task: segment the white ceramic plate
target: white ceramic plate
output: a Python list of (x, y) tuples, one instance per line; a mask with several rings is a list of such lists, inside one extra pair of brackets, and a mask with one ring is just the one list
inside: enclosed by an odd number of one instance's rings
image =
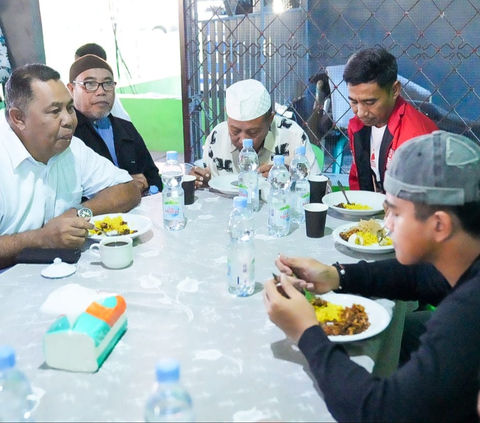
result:
[(352, 210), (336, 207), (340, 203), (347, 203), (341, 191), (331, 193), (324, 196), (322, 202), (327, 205), (332, 209), (346, 216), (358, 217), (371, 216), (384, 211), (383, 207), (383, 203), (386, 197), (384, 194), (368, 191), (354, 190), (350, 191), (345, 191), (350, 202), (356, 203), (372, 207), (372, 209), (364, 210)]
[[(138, 231), (132, 234), (123, 235), (133, 238), (135, 238), (147, 232), (151, 229), (152, 225), (152, 221), (147, 217), (135, 214), (121, 213), (116, 214), (106, 214), (93, 216), (90, 220), (92, 224), (96, 221), (100, 221), (107, 217), (114, 218), (118, 216), (122, 216), (122, 219), (127, 222), (128, 226), (131, 230), (135, 230)], [(103, 234), (101, 235), (91, 235), (90, 238), (92, 239), (99, 240), (106, 237)]]
[(238, 186), (238, 174), (230, 174), (228, 175), (224, 175), (215, 177), (210, 180), (209, 183), (210, 188), (214, 189), (221, 192), (225, 194), (238, 194), (239, 191)]
[[(225, 194), (238, 195), (239, 190), (238, 187), (238, 174), (231, 174), (227, 175), (224, 175), (212, 178), (209, 183), (210, 187)], [(261, 189), (268, 180), (260, 175), (259, 176), (259, 188)]]
[[(377, 245), (373, 245), (367, 246), (350, 243), (344, 240), (340, 237), (340, 233), (347, 231), (351, 228), (357, 226), (357, 224), (353, 222), (349, 223), (338, 227), (331, 233), (335, 241), (351, 249), (365, 253), (381, 254), (386, 253), (391, 253), (394, 249), (393, 245), (381, 246)], [(376, 220), (383, 228), (384, 225), (384, 220)]]
[(324, 294), (319, 296), (324, 300), (336, 305), (347, 306), (351, 306), (354, 304), (364, 305), (370, 324), (369, 328), (365, 331), (358, 334), (350, 335), (328, 336), (329, 339), (334, 342), (351, 342), (366, 339), (375, 336), (384, 330), (389, 324), (392, 317), (385, 307), (370, 299), (359, 296), (347, 294), (331, 293)]

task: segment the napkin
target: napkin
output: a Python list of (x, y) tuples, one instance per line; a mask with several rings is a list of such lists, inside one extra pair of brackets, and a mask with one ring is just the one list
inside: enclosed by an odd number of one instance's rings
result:
[(62, 286), (50, 293), (40, 308), (40, 312), (57, 317), (60, 315), (66, 315), (71, 326), (75, 323), (80, 314), (84, 312), (89, 307), (92, 302), (108, 297), (118, 295), (115, 293), (100, 292), (100, 291), (88, 288), (73, 283)]

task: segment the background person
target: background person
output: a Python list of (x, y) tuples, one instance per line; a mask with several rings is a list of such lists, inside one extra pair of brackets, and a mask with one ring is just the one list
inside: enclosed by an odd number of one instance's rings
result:
[[(96, 55), (106, 61), (107, 61), (107, 55), (104, 49), (99, 45), (95, 43), (88, 43), (79, 47), (76, 51), (74, 57), (74, 61), (81, 57), (90, 54)], [(111, 113), (114, 116), (131, 122), (131, 118), (127, 112), (124, 108), (119, 98), (115, 97), (114, 103), (112, 108)]]
[(159, 172), (141, 136), (132, 123), (113, 116), (111, 111), (115, 96), (115, 84), (111, 67), (102, 59), (94, 55), (86, 55), (76, 60), (71, 66), (70, 70), (68, 87), (73, 98), (78, 120), (75, 136), (81, 139), (85, 144), (120, 168), (128, 171), (139, 187), (142, 193), (147, 192), (150, 185), (155, 185), (161, 190), (162, 184)]
[(397, 79), (398, 67), (395, 57), (384, 49), (376, 48), (368, 48), (351, 55), (344, 69), (343, 78), (347, 85), (350, 105), (355, 116), (349, 121), (348, 134), (353, 160), (349, 176), (349, 183), (350, 189), (384, 192), (383, 185), (385, 173), (395, 152), (400, 145), (414, 137), (432, 132), (438, 129), (434, 122), (400, 97), (401, 85)]
[[(390, 209), (385, 224), (390, 229), (396, 253), (396, 260), (385, 260), (369, 263), (362, 261), (356, 264), (328, 266), (313, 259), (280, 257), (275, 263), (282, 272), (297, 275), (302, 281), (282, 274), (281, 281), (288, 299), (279, 294), (274, 279), (265, 283), (264, 300), (270, 319), (295, 341), (306, 358), (322, 392), (328, 408), (337, 421), (477, 421), (478, 372), (480, 359), (480, 241), (480, 147), (468, 138), (436, 130), (433, 134), (416, 137), (398, 149), (385, 176), (386, 200)], [(424, 300), (439, 306), (428, 322), (419, 347), (406, 363), (388, 378), (376, 378), (351, 360), (341, 346), (330, 341), (318, 323), (313, 309), (293, 285), (321, 294), (332, 290), (400, 300)]]
[[(94, 152), (81, 141), (73, 136), (77, 122), (73, 101), (58, 72), (42, 64), (32, 64), (15, 69), (6, 84), (6, 111), (0, 118), (0, 269), (12, 265), (17, 254), (26, 247), (52, 248), (74, 248), (82, 245), (93, 225), (77, 215), (77, 208), (81, 206), (90, 208), (94, 215), (117, 212), (127, 212), (140, 202), (140, 192), (128, 173), (115, 167), (112, 163)], [(89, 198), (82, 205), (82, 197)]]
[(203, 152), (203, 158), (206, 168), (195, 167), (193, 172), (197, 175), (196, 187), (206, 186), (211, 177), (233, 173), (237, 175), (240, 171), (238, 163), (239, 153), (243, 147), (243, 140), (249, 138), (253, 140), (253, 146), (259, 157), (259, 173), (266, 177), (273, 164), (273, 155), (284, 155), (287, 167), (295, 155), (296, 146), (306, 145), (306, 155), (311, 167), (310, 174), (319, 174), (320, 170), (310, 143), (306, 134), (297, 123), (289, 119), (276, 115), (272, 108), (272, 101), (270, 95), (261, 82), (251, 79), (236, 82), (226, 89), (226, 108), (227, 120), (217, 125), (206, 139)]

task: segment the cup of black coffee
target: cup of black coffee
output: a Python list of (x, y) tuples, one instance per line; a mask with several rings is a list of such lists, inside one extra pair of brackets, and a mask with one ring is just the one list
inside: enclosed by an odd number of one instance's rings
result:
[(112, 269), (120, 269), (129, 266), (133, 260), (133, 243), (132, 238), (125, 236), (117, 236), (113, 237), (108, 237), (104, 238), (98, 243), (92, 244), (90, 247), (90, 251), (95, 255), (99, 257), (104, 265), (105, 266)]

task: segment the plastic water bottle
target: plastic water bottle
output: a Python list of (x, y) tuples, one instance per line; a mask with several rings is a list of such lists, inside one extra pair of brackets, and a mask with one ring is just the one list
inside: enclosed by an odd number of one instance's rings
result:
[(163, 209), (163, 213), (164, 227), (169, 230), (174, 231), (180, 230), (185, 227), (186, 221), (184, 214), (184, 191), (182, 187), (182, 183), (184, 174), (183, 170), (177, 159), (177, 151), (167, 151), (167, 162), (164, 166), (162, 171), (163, 193), (162, 191)]
[(154, 195), (159, 193), (159, 189), (158, 186), (155, 185), (151, 185), (149, 188), (148, 192), (144, 195), (149, 196)]
[(243, 139), (243, 147), (239, 154), (239, 166), (241, 171), (238, 177), (239, 195), (247, 198), (247, 206), (250, 211), (259, 211), (259, 176), (257, 171), (259, 164), (258, 156), (253, 147), (253, 139)]
[(305, 221), (305, 213), (303, 207), (306, 204), (310, 202), (310, 185), (308, 179), (310, 168), (308, 161), (305, 155), (306, 150), (305, 146), (298, 146), (295, 151), (295, 156), (290, 165), (290, 174), (291, 182), (290, 193), (291, 215), (291, 221), (300, 224)]
[(30, 383), (24, 374), (16, 368), (16, 359), (14, 349), (8, 346), (0, 346), (0, 422), (20, 422), (33, 421), (31, 418), (31, 411), (35, 402), (32, 399), (32, 391)]
[(290, 176), (288, 171), (284, 164), (285, 160), (284, 156), (276, 155), (274, 158), (274, 164), (269, 172), (268, 179), (270, 186), (268, 201), (269, 212), (268, 215), (268, 232), (270, 236), (280, 237), (288, 235), (290, 228), (290, 209), (289, 198)]
[(174, 359), (161, 359), (156, 366), (156, 381), (151, 394), (147, 402), (145, 412), (145, 422), (194, 422), (194, 415), (191, 397), (187, 391), (180, 382), (180, 365), (178, 360)]
[(253, 220), (251, 211), (247, 207), (247, 202), (245, 197), (238, 196), (234, 198), (234, 207), (230, 215), (228, 227), (230, 235), (230, 242), (228, 248), (228, 269), (227, 273), (228, 279), (228, 290), (230, 294), (242, 297), (253, 294), (255, 287), (255, 251), (253, 242), (254, 232)]

